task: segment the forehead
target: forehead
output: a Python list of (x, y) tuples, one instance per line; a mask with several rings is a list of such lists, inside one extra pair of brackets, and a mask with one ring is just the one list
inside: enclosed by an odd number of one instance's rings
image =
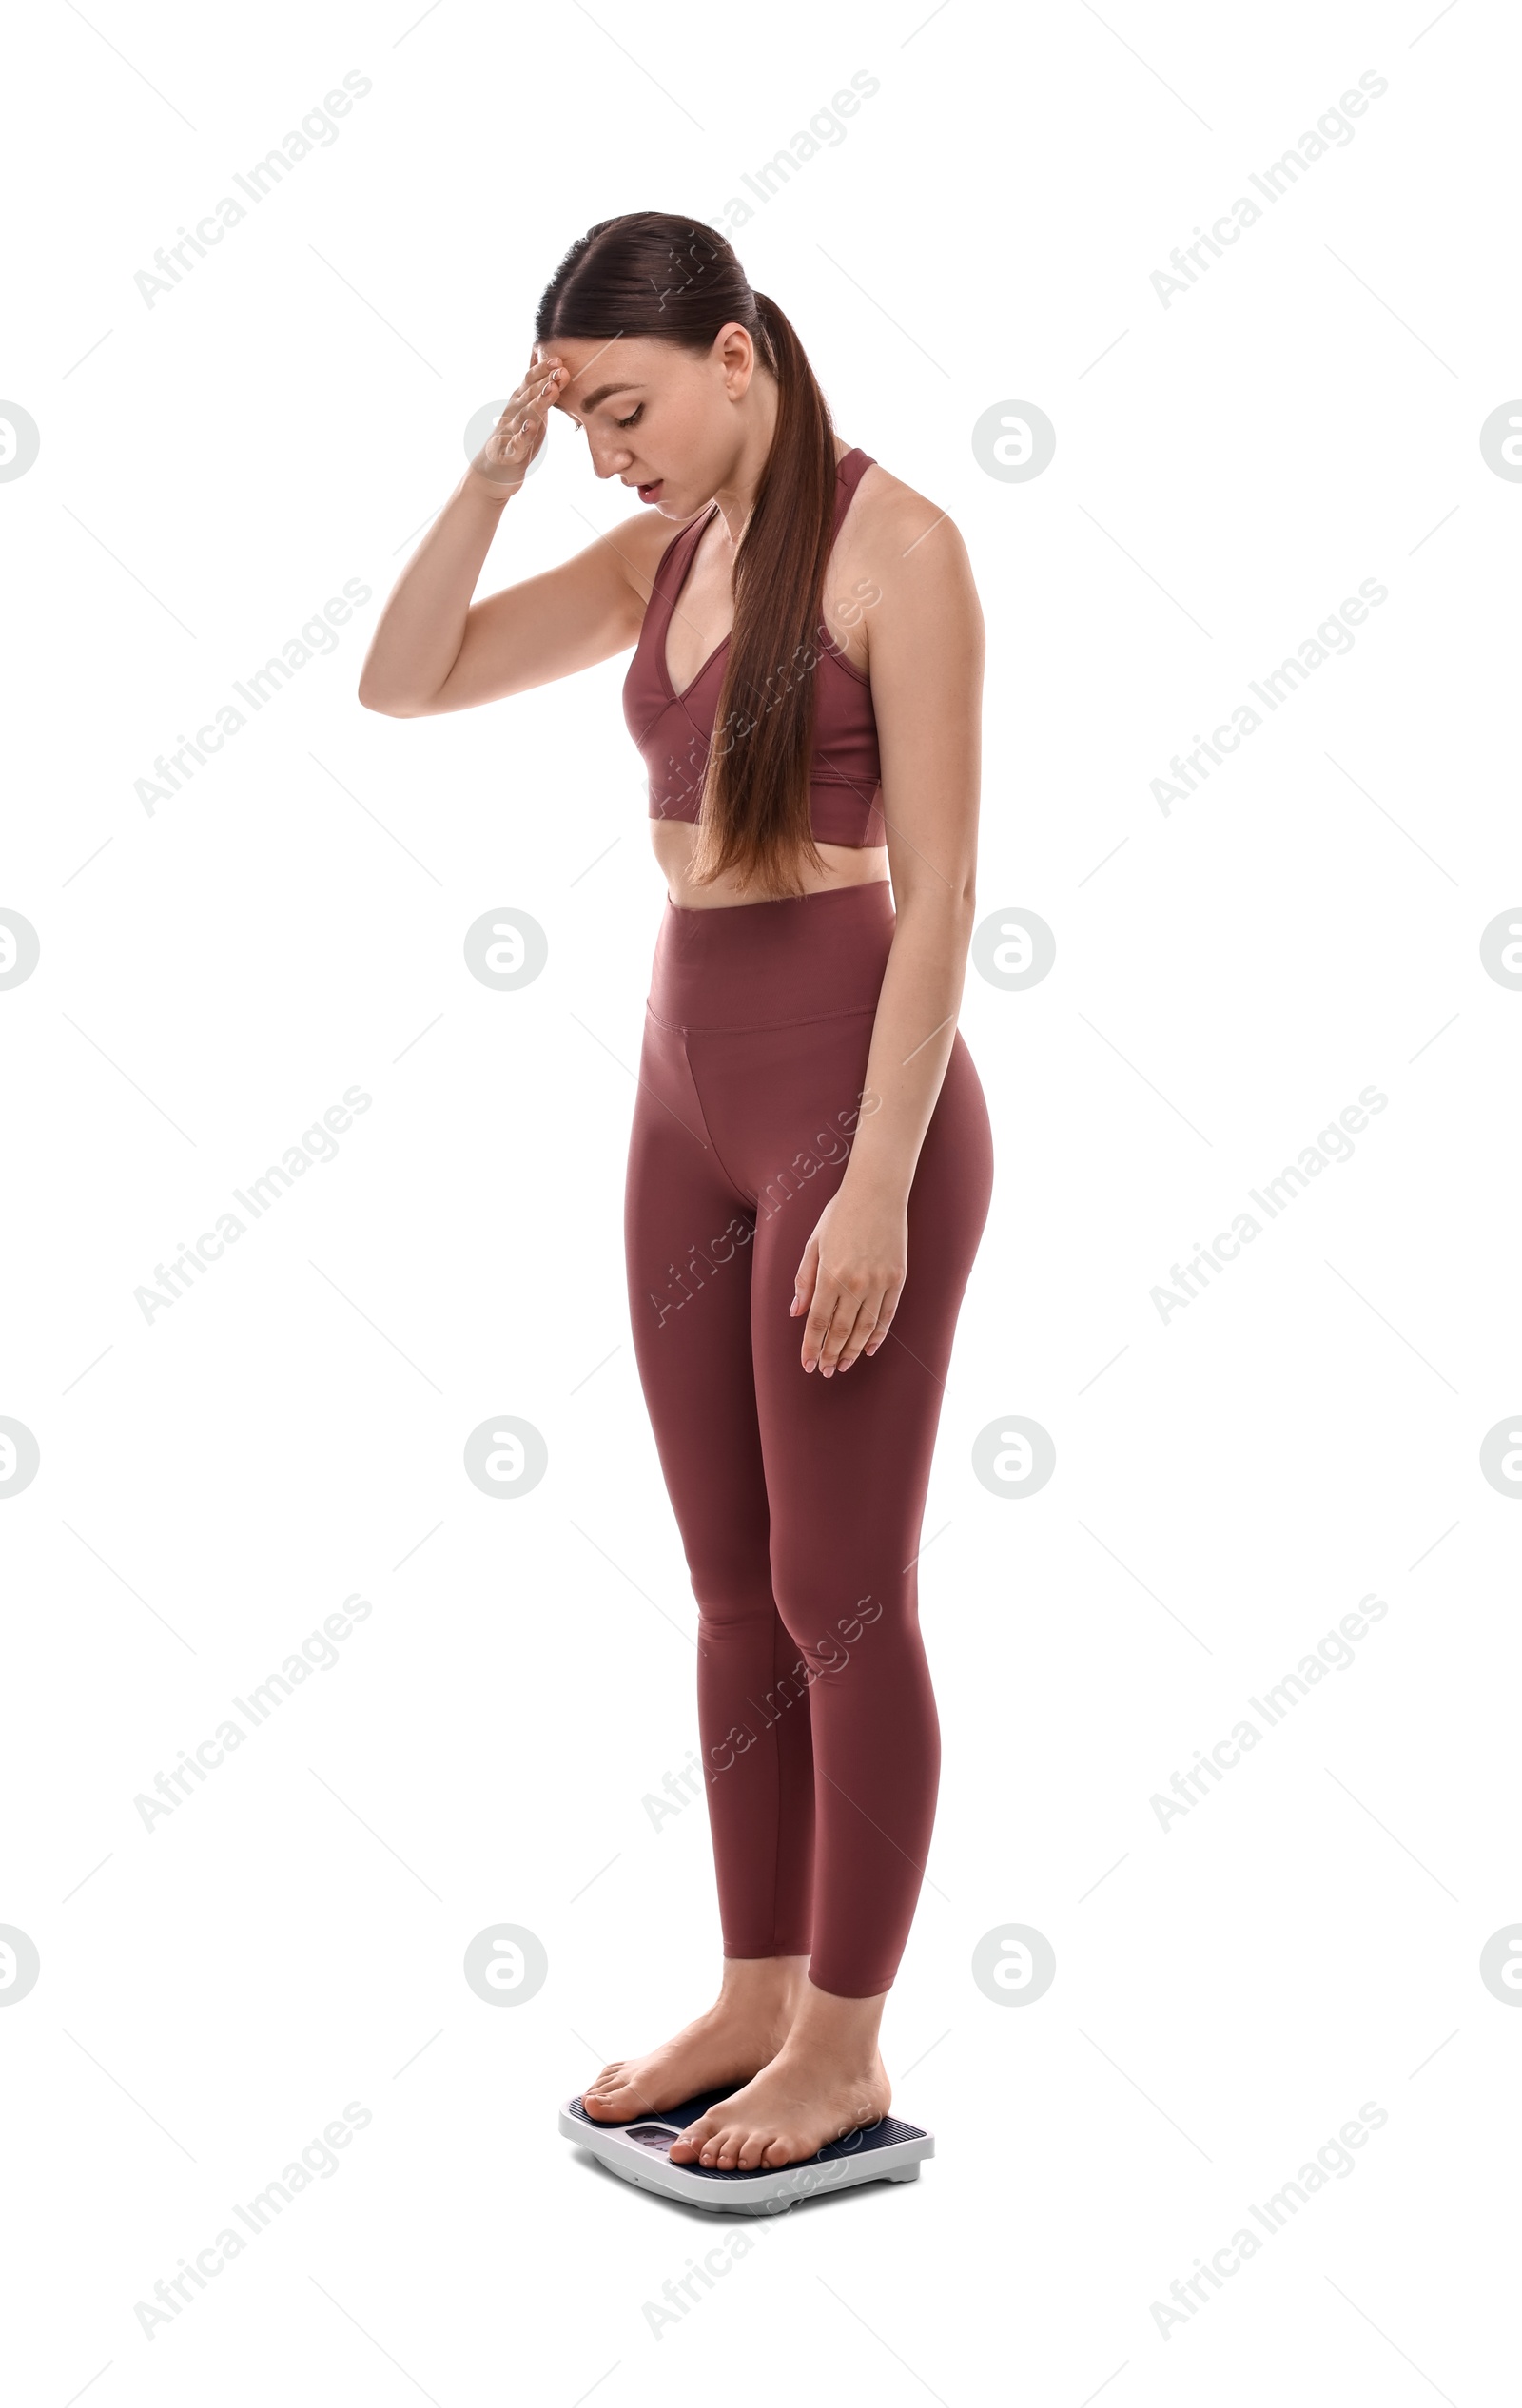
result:
[(635, 385), (649, 382), (654, 366), (652, 355), (659, 348), (642, 338), (562, 338), (537, 343), (537, 358), (556, 358), (569, 373), (567, 386), (554, 406), (579, 415), (605, 404)]

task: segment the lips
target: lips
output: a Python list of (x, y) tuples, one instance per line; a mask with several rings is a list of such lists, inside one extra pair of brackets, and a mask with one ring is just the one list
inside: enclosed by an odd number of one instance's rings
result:
[(657, 499), (663, 487), (663, 479), (657, 479), (649, 484), (640, 484), (637, 488), (638, 496), (642, 503), (652, 503)]

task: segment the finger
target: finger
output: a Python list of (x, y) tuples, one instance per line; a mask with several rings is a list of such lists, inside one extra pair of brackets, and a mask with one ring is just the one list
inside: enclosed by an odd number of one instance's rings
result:
[(541, 413), (551, 406), (566, 381), (562, 368), (541, 366), (534, 367), (520, 382), (504, 406), (502, 416), (505, 419), (511, 415), (519, 420), (527, 413)]
[(543, 422), (553, 402), (556, 388), (553, 379), (545, 379), (525, 386), (509, 405), (510, 410), (516, 406), (519, 423), (537, 425)]
[(795, 1276), (793, 1299), (790, 1307), (790, 1315), (794, 1315), (807, 1311), (816, 1284), (819, 1251), (817, 1239), (810, 1234)]
[(546, 391), (525, 398), (519, 394), (507, 403), (489, 441), (498, 457), (508, 451), (515, 455), (512, 464), (516, 465), (525, 447), (532, 453), (543, 439), (552, 396)]
[(502, 410), (493, 433), (508, 440), (516, 439), (523, 426), (527, 404), (520, 391), (510, 398)]
[(816, 1281), (801, 1350), (804, 1369), (811, 1371), (819, 1366), (822, 1351), (840, 1296), (839, 1289), (827, 1287), (822, 1274)]
[(810, 1322), (810, 1333), (818, 1330), (813, 1362), (822, 1370), (832, 1374), (839, 1350), (855, 1321), (859, 1300), (848, 1291), (838, 1280), (831, 1280), (821, 1271), (820, 1288)]
[(864, 1299), (839, 1357), (838, 1369), (843, 1371), (850, 1367), (860, 1356), (878, 1325), (880, 1307), (876, 1298)]
[(851, 1291), (841, 1291), (837, 1295), (836, 1304), (821, 1354), (821, 1369), (828, 1377), (833, 1374), (860, 1319), (865, 1299)]
[(874, 1355), (884, 1342), (893, 1321), (906, 1281), (901, 1277), (888, 1289), (878, 1308), (877, 1324), (867, 1343), (864, 1351)]

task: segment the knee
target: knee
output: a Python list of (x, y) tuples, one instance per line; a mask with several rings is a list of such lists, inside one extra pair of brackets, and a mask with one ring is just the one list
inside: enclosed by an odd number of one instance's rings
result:
[(708, 1546), (687, 1557), (693, 1591), (697, 1602), (703, 1629), (711, 1635), (772, 1623), (775, 1612), (770, 1564), (766, 1551), (734, 1544)]
[(772, 1583), (777, 1609), (813, 1679), (843, 1671), (862, 1644), (869, 1644), (872, 1635), (899, 1627), (903, 1620), (902, 1581), (891, 1597), (868, 1590), (859, 1595), (837, 1580), (823, 1579), (814, 1574), (788, 1575), (773, 1568)]

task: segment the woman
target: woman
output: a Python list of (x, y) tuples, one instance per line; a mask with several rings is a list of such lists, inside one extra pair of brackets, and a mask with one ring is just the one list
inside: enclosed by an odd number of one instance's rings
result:
[[(599, 223), (570, 249), (541, 298), (530, 369), (384, 606), (358, 689), (363, 705), (403, 718), (483, 705), (635, 649), (624, 688), (625, 719), (649, 767), (651, 833), (669, 893), (655, 950), (628, 1162), (624, 1230), (631, 1313), (641, 1383), (699, 1608), (698, 1711), (725, 1949), (719, 1997), (710, 2010), (649, 2055), (608, 2065), (582, 2095), (589, 2116), (621, 2124), (718, 2088), (732, 2091), (671, 2147), (672, 2161), (727, 2168), (786, 2165), (887, 2112), (891, 2095), (876, 2037), (917, 1901), (939, 1783), (939, 1728), (918, 1621), (915, 1558), (952, 1333), (991, 1197), (992, 1149), (984, 1092), (956, 1023), (973, 917), (984, 626), (964, 544), (945, 514), (836, 436), (795, 331), (712, 229), (655, 212)], [(640, 511), (556, 569), (471, 600), (503, 508), (521, 488), (555, 407), (585, 433), (595, 474), (639, 491)]]

